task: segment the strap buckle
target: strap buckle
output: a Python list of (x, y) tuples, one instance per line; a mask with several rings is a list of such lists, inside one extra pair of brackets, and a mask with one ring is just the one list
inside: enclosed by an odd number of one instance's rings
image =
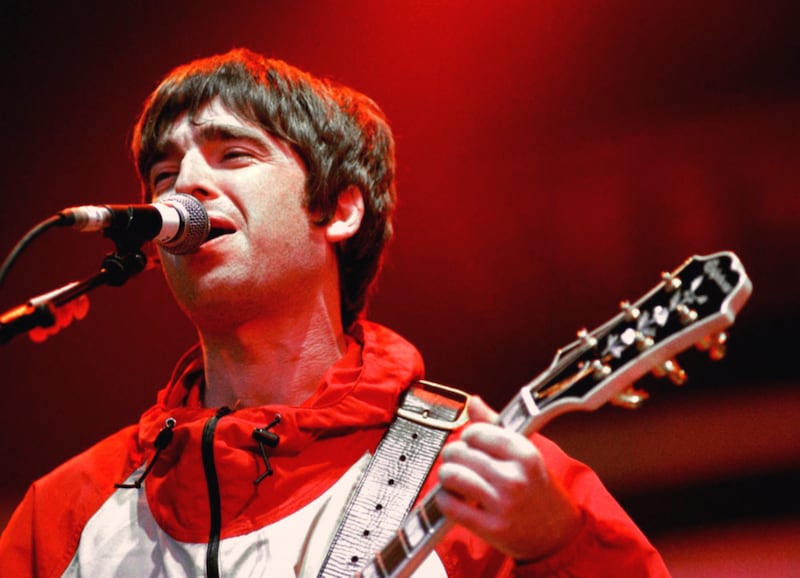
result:
[[(448, 431), (457, 429), (468, 421), (466, 408), (470, 398), (469, 394), (457, 389), (425, 380), (419, 380), (410, 387), (403, 402), (397, 411), (397, 415), (415, 423), (428, 427)], [(449, 414), (454, 417), (443, 417)]]

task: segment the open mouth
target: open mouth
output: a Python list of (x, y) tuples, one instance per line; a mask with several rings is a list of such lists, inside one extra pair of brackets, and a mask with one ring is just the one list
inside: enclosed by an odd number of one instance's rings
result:
[(212, 226), (206, 241), (210, 241), (216, 238), (226, 235), (234, 233), (235, 229), (231, 227), (223, 226)]
[(206, 242), (210, 241), (223, 236), (235, 233), (237, 229), (229, 219), (223, 216), (215, 215), (210, 215), (210, 230)]

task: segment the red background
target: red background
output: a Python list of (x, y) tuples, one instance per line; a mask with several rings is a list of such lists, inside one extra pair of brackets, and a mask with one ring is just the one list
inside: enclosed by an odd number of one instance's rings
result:
[[(607, 407), (595, 413), (565, 416), (546, 432), (597, 470), (663, 551), (676, 576), (788, 575), (800, 562), (794, 550), (800, 525), (795, 489), (800, 477), (800, 425), (795, 323), (800, 317), (797, 276), (800, 215), (800, 50), (798, 9), (789, 1), (636, 2), (632, 0), (432, 2), (242, 1), (222, 4), (176, 0), (169, 2), (64, 3), (45, 7), (13, 1), (2, 17), (2, 125), (0, 247), (4, 255), (33, 224), (64, 207), (78, 204), (135, 202), (139, 189), (126, 147), (130, 130), (144, 98), (169, 69), (189, 59), (244, 45), (354, 87), (376, 99), (391, 120), (398, 142), (400, 204), (396, 235), (370, 316), (398, 330), (423, 350), (430, 378), (477, 392), (498, 406), (549, 364), (552, 354), (583, 326), (593, 327), (614, 314), (620, 298), (635, 299), (690, 255), (729, 249), (740, 254), (756, 289), (732, 332), (728, 359), (715, 365), (687, 353), (690, 384), (679, 390), (646, 379), (655, 398), (638, 413)], [(173, 305), (157, 273), (150, 272), (119, 288), (94, 291), (89, 317), (40, 346), (20, 337), (0, 349), (4, 403), (0, 412), (0, 487), (5, 519), (28, 483), (89, 444), (137, 418), (166, 379), (177, 356), (193, 342), (192, 330)], [(38, 241), (22, 257), (0, 291), (2, 311), (35, 295), (95, 272), (111, 244), (103, 237), (56, 230)]]

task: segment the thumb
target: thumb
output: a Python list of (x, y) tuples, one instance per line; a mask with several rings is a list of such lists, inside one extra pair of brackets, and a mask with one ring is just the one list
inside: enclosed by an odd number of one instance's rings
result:
[(467, 409), (470, 421), (475, 422), (479, 422), (496, 423), (500, 415), (484, 402), (480, 396), (474, 395), (470, 397)]

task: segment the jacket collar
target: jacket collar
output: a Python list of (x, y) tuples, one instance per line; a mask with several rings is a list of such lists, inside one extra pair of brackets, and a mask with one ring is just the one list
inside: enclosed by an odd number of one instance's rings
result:
[[(393, 418), (399, 395), (412, 380), (421, 378), (424, 370), (421, 356), (414, 346), (392, 331), (375, 323), (360, 320), (351, 329), (346, 338), (347, 347), (344, 355), (327, 371), (314, 393), (299, 407), (276, 404), (236, 410), (232, 415), (239, 421), (249, 437), (253, 429), (269, 423), (277, 414), (281, 414), (281, 422), (274, 430), (282, 438), (281, 450), (297, 451), (318, 437), (349, 430), (388, 424)], [(203, 421), (215, 413), (216, 409), (203, 407), (202, 394), (204, 386), (203, 361), (199, 345), (195, 345), (180, 360), (168, 385), (159, 393), (157, 403), (143, 415), (140, 421), (140, 442), (145, 446), (150, 445), (169, 417), (175, 418), (179, 426), (188, 422)]]

